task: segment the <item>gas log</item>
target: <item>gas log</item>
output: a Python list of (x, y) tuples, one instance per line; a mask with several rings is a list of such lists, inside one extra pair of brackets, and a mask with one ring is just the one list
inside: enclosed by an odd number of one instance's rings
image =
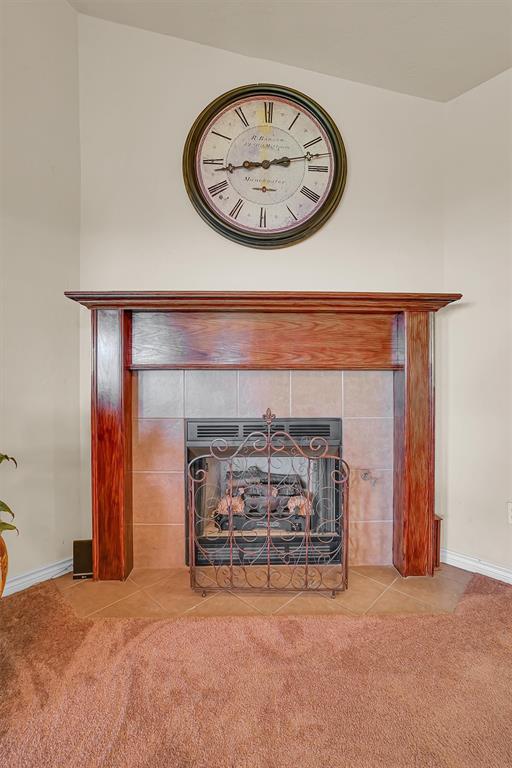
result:
[(267, 473), (256, 466), (251, 466), (247, 470), (234, 471), (226, 476), (226, 481), (231, 491), (221, 497), (216, 508), (215, 519), (221, 529), (228, 529), (230, 510), (236, 526), (248, 530), (266, 525), (269, 510), (271, 517), (270, 523), (272, 528), (278, 526), (293, 530), (303, 530), (307, 513), (312, 511), (311, 499), (307, 498), (300, 476), (296, 474)]

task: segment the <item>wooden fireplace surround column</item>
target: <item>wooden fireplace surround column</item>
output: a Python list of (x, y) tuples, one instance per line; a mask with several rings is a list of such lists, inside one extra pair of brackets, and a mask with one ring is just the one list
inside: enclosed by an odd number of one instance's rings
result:
[(461, 294), (236, 292), (66, 292), (67, 296), (92, 310), (92, 460), (93, 572), (96, 579), (126, 579), (132, 567), (131, 428), (132, 372), (149, 369), (209, 369), (392, 370), (394, 374), (394, 496), (393, 563), (403, 576), (432, 574), (434, 566), (434, 421), (433, 318), (435, 311), (461, 298)]

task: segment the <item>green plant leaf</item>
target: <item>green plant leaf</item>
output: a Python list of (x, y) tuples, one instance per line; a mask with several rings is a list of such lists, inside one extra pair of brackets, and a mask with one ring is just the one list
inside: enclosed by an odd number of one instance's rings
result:
[(3, 531), (10, 530), (8, 531), (14, 530), (16, 531), (19, 536), (19, 531), (16, 526), (13, 525), (13, 524), (1, 521), (0, 522), (0, 535)]
[(4, 454), (0, 453), (0, 464), (4, 461), (12, 461), (17, 468), (17, 462), (15, 458), (6, 454)]
[(6, 503), (0, 500), (0, 512), (5, 512), (11, 515), (12, 519), (14, 519), (15, 515)]

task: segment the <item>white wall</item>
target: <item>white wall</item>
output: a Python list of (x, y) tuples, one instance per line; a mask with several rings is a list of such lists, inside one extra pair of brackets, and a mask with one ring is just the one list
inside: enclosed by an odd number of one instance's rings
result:
[(464, 303), (440, 313), (438, 338), (439, 350), (439, 511), (445, 518), (444, 544), (448, 549), (512, 569), (512, 528), (507, 519), (507, 501), (512, 501), (512, 69), (444, 105), (445, 208), (444, 289), (464, 293)]
[[(438, 318), (438, 423), (439, 511), (446, 516), (445, 543), (452, 550), (510, 566), (511, 527), (506, 524), (505, 500), (512, 497), (510, 482), (510, 256), (507, 226), (510, 203), (510, 125), (505, 124), (511, 75), (503, 75), (446, 105), (418, 99), (86, 17), (79, 17), (81, 188), (82, 225), (80, 275), (78, 279), (78, 148), (75, 17), (65, 3), (57, 0), (29, 14), (22, 3), (9, 10), (10, 31), (4, 48), (11, 74), (4, 97), (9, 113), (7, 127), (11, 156), (4, 154), (2, 213), (7, 219), (4, 254), (11, 255), (4, 270), (3, 309), (9, 327), (2, 359), (4, 400), (0, 449), (19, 454), (23, 467), (16, 473), (2, 472), (2, 493), (18, 509), (20, 526), (31, 535), (11, 542), (14, 573), (69, 554), (69, 540), (89, 531), (89, 313), (81, 311), (82, 518), (78, 514), (76, 459), (76, 308), (60, 297), (64, 288), (100, 289), (259, 289), (461, 291), (466, 294), (464, 307), (445, 310)], [(253, 252), (220, 237), (203, 223), (190, 205), (182, 183), (181, 157), (184, 140), (194, 118), (212, 98), (238, 84), (267, 81), (286, 84), (310, 94), (326, 107), (341, 128), (349, 157), (349, 174), (343, 201), (330, 222), (308, 242), (278, 252)]]
[[(253, 59), (173, 38), (88, 17), (79, 16), (82, 185), (81, 289), (282, 289), (337, 290), (438, 290), (442, 277), (442, 201), (439, 193), (441, 104), (346, 81), (266, 61)], [(182, 152), (187, 133), (197, 115), (213, 98), (232, 87), (252, 82), (273, 82), (292, 86), (313, 96), (331, 113), (341, 130), (347, 147), (349, 167), (347, 185), (341, 205), (326, 226), (316, 236), (292, 248), (270, 252), (252, 251), (220, 237), (199, 218), (186, 196), (181, 171)], [(89, 316), (84, 309), (82, 328), (82, 496), (84, 507), (89, 504)]]
[[(439, 138), (443, 105), (266, 61), (249, 58), (173, 38), (88, 17), (79, 16), (82, 177), (82, 233), (81, 288), (86, 289), (234, 289), (431, 290), (439, 289), (442, 271), (442, 245)], [(314, 237), (290, 249), (257, 253), (258, 270), (254, 268), (255, 252), (220, 237), (198, 217), (185, 192), (181, 168), (183, 144), (194, 119), (212, 98), (233, 87), (252, 82), (275, 82), (292, 86), (312, 95), (332, 114), (345, 139), (349, 161), (348, 180), (342, 203), (329, 223)]]
[(77, 30), (77, 15), (64, 0), (39, 3), (5, 2), (1, 3), (1, 103), (2, 117), (0, 185), (1, 245), (0, 322), (2, 346), (0, 352), (0, 451), (16, 456), (19, 462), (18, 471), (6, 464), (0, 465), (0, 495), (16, 512), (20, 535), (5, 533), (10, 553), (10, 577), (71, 556), (71, 540), (79, 536), (82, 529), (79, 506), (78, 331), (78, 310), (62, 296), (65, 289), (75, 288), (79, 280), (79, 197), (80, 193)]

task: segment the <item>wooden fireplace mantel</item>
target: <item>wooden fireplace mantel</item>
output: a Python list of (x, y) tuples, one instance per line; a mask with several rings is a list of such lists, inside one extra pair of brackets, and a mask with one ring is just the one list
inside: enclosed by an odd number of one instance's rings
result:
[(296, 292), (272, 292), (242, 291), (220, 292), (120, 291), (72, 291), (64, 293), (67, 297), (90, 309), (110, 308), (127, 309), (134, 311), (155, 310), (182, 311), (224, 311), (321, 312), (402, 312), (406, 310), (427, 311), (436, 311), (461, 298), (461, 294), (430, 293)]
[(132, 381), (135, 370), (184, 368), (207, 369), (314, 369), (393, 370), (394, 382), (394, 499), (393, 562), (403, 576), (433, 574), (434, 562), (434, 421), (433, 315), (436, 311), (461, 298), (461, 294), (417, 293), (215, 292), (68, 292), (64, 295), (92, 310), (92, 435), (93, 570), (97, 579), (125, 579), (133, 564), (131, 478)]

